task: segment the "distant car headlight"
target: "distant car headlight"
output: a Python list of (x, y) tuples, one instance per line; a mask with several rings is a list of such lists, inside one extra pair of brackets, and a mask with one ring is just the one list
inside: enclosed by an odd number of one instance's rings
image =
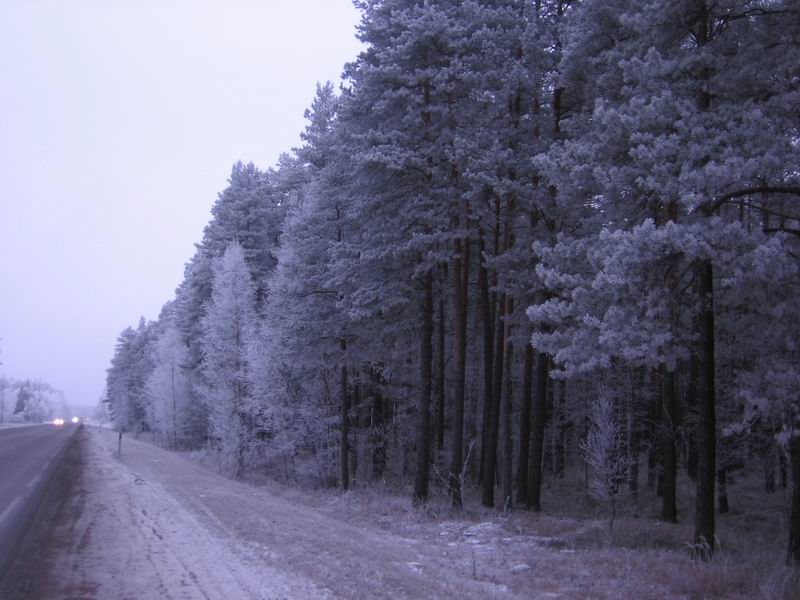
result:
[(64, 423), (64, 419), (62, 418), (55, 418), (53, 422), (54, 425), (63, 425)]
[(71, 420), (73, 424), (77, 424), (79, 422), (79, 418), (76, 416), (71, 419)]

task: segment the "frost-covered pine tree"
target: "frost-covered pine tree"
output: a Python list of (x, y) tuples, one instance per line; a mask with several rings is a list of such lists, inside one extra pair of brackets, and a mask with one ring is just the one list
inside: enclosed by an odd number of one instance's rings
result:
[(416, 395), (416, 421), (405, 424), (417, 434), (415, 498), (423, 502), (427, 496), (430, 455), (430, 412), (432, 381), (432, 300), (438, 267), (452, 261), (452, 287), (447, 293), (455, 297), (454, 413), (450, 476), (454, 504), (460, 505), (463, 458), (463, 408), (465, 395), (467, 292), (469, 265), (468, 203), (459, 177), (461, 158), (457, 144), (460, 123), (468, 116), (459, 111), (469, 94), (468, 66), (458, 61), (457, 47), (470, 24), (464, 21), (458, 3), (416, 3), (387, 0), (363, 5), (364, 12), (359, 37), (368, 47), (345, 69), (351, 87), (343, 97), (341, 118), (356, 168), (356, 189), (348, 216), (351, 224), (350, 252), (342, 256), (343, 271), (359, 284), (346, 301), (364, 341), (358, 352), (365, 357), (378, 356), (372, 367), (400, 394), (410, 387)]
[(224, 468), (238, 477), (243, 474), (255, 427), (252, 421), (250, 353), (256, 332), (255, 307), (255, 291), (245, 259), (243, 247), (234, 240), (226, 248), (222, 256), (214, 261), (211, 298), (202, 322), (202, 351), (203, 397), (208, 409), (209, 434), (220, 453)]
[(278, 240), (288, 202), (278, 188), (279, 178), (275, 171), (263, 173), (252, 163), (245, 164), (240, 161), (233, 165), (227, 188), (220, 193), (212, 209), (212, 219), (206, 227), (199, 250), (211, 258), (221, 256), (231, 241), (236, 240), (240, 244), (250, 271), (258, 303), (262, 303), (268, 279), (277, 261)]
[[(656, 248), (666, 233), (680, 240), (673, 253), (650, 265), (655, 279), (665, 283), (664, 302), (652, 303), (651, 287), (641, 291), (641, 301), (628, 304), (641, 317), (632, 321), (621, 298), (586, 316), (577, 331), (588, 333), (611, 323), (601, 340), (638, 331), (649, 336), (647, 343), (680, 349), (681, 344), (662, 345), (665, 340), (685, 340), (696, 374), (691, 385), (697, 402), (694, 435), (698, 450), (695, 543), (710, 548), (714, 542), (714, 484), (716, 469), (717, 355), (715, 345), (719, 301), (717, 290), (726, 265), (747, 246), (734, 247), (742, 240), (744, 205), (756, 206), (762, 223), (789, 195), (800, 196), (797, 184), (796, 103), (797, 53), (795, 12), (791, 2), (727, 2), (645, 3), (622, 0), (615, 2), (586, 1), (576, 6), (568, 22), (562, 69), (566, 100), (577, 108), (564, 124), (566, 139), (537, 158), (537, 163), (558, 192), (558, 201), (579, 220), (581, 236), (569, 236), (579, 246), (593, 236), (620, 235), (653, 219), (658, 226), (649, 228)], [(558, 250), (563, 272), (576, 272), (569, 266), (582, 251), (565, 237)], [(557, 326), (551, 331), (569, 347), (578, 348)], [(654, 355), (669, 371), (672, 353)], [(580, 286), (579, 279), (561, 279), (567, 288)], [(675, 322), (677, 314), (696, 317), (687, 323)], [(634, 249), (628, 255), (639, 265)], [(764, 228), (777, 233), (781, 226)], [(620, 282), (629, 274), (617, 273)]]
[(293, 161), (285, 159), (277, 170), (261, 171), (254, 164), (238, 162), (233, 165), (226, 189), (220, 193), (212, 209), (212, 219), (205, 228), (202, 239), (194, 255), (185, 268), (183, 280), (176, 293), (173, 321), (180, 332), (188, 353), (185, 369), (191, 408), (190, 437), (196, 441), (203, 439), (207, 432), (202, 406), (202, 320), (211, 297), (214, 261), (223, 254), (228, 244), (235, 240), (241, 245), (248, 268), (252, 275), (257, 310), (263, 308), (269, 278), (276, 264), (280, 233), (286, 212), (296, 194), (297, 176), (283, 171), (294, 171), (295, 165)]
[(349, 350), (355, 340), (349, 328), (349, 315), (340, 304), (355, 283), (342, 274), (338, 251), (348, 238), (345, 216), (348, 209), (352, 171), (337, 129), (338, 99), (331, 84), (317, 85), (316, 95), (305, 115), (309, 122), (301, 136), (305, 144), (297, 150), (296, 167), (305, 170), (304, 183), (288, 209), (282, 233), (277, 267), (269, 283), (268, 303), (264, 314), (256, 380), (258, 397), (269, 429), (267, 447), (272, 457), (299, 458), (303, 477), (310, 475), (318, 480), (337, 481), (345, 490), (350, 486), (349, 459), (350, 388), (348, 380), (351, 361)]
[(153, 350), (153, 369), (148, 378), (146, 384), (149, 401), (149, 422), (151, 430), (160, 438), (161, 443), (176, 449), (183, 446), (188, 438), (186, 434), (191, 422), (187, 377), (185, 371), (187, 359), (187, 349), (180, 334), (171, 322), (162, 323), (163, 330), (156, 337)]
[(153, 367), (151, 354), (152, 346), (153, 323), (146, 323), (142, 317), (137, 328), (127, 327), (118, 337), (110, 367), (107, 371), (106, 386), (106, 401), (115, 426), (120, 432), (131, 431), (137, 436), (148, 427), (147, 419), (148, 401), (146, 390), (146, 381)]
[(726, 355), (741, 353), (748, 357), (747, 363), (739, 364), (725, 387), (726, 391), (743, 403), (744, 413), (738, 422), (728, 423), (728, 429), (738, 432), (750, 432), (767, 438), (764, 442), (771, 447), (776, 441), (790, 464), (792, 489), (789, 510), (788, 560), (795, 564), (800, 563), (800, 393), (800, 361), (800, 318), (800, 296), (797, 292), (800, 281), (800, 269), (796, 257), (796, 242), (790, 237), (755, 232), (748, 238), (751, 243), (748, 251), (737, 256), (736, 265), (720, 283), (721, 315), (719, 326), (726, 338), (734, 338), (733, 343), (724, 345), (722, 351)]

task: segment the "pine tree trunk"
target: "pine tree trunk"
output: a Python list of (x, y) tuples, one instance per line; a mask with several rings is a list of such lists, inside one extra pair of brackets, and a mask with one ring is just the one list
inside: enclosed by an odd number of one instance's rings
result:
[(557, 419), (557, 428), (554, 447), (554, 474), (559, 478), (563, 479), (565, 470), (566, 458), (566, 437), (565, 433), (566, 423), (566, 380), (561, 380), (558, 385), (558, 391), (554, 395), (554, 413)]
[(384, 434), (384, 426), (385, 416), (384, 402), (381, 394), (377, 389), (373, 391), (372, 430), (372, 443), (373, 447), (372, 458), (372, 472), (374, 480), (380, 480), (383, 476), (386, 464), (386, 442)]
[(648, 389), (648, 407), (649, 421), (647, 429), (648, 435), (648, 463), (647, 484), (650, 489), (655, 488), (657, 497), (661, 497), (663, 494), (661, 471), (661, 465), (660, 428), (662, 424), (662, 414), (660, 398), (660, 394), (654, 394)]
[(634, 498), (638, 496), (639, 463), (639, 437), (637, 429), (636, 408), (636, 390), (633, 384), (633, 374), (631, 374), (629, 394), (627, 394), (626, 413), (627, 447), (629, 464), (628, 477), (628, 489)]
[(340, 348), (342, 353), (342, 357), (340, 383), (340, 400), (341, 412), (340, 416), (341, 424), (340, 459), (340, 480), (341, 488), (345, 491), (349, 489), (350, 482), (349, 471), (349, 412), (348, 383), (347, 379), (348, 375), (346, 363), (346, 340), (342, 339), (340, 342)]
[(438, 355), (437, 404), (437, 448), (441, 451), (444, 447), (444, 428), (445, 406), (445, 315), (444, 298), (439, 298), (439, 305), (438, 344)]
[(417, 468), (414, 492), (414, 504), (420, 504), (427, 501), (428, 493), (430, 450), (430, 410), (432, 390), (432, 347), (433, 325), (433, 293), (432, 274), (429, 270), (424, 279), (424, 297), (422, 309), (422, 317), (420, 359), (420, 378), (421, 394), (419, 408), (417, 432)]
[(767, 439), (765, 445), (765, 454), (763, 459), (764, 475), (764, 487), (765, 493), (773, 493), (777, 490), (776, 471), (776, 445), (771, 431), (766, 431)]
[(694, 422), (697, 417), (697, 400), (698, 378), (698, 369), (699, 363), (695, 351), (690, 354), (689, 371), (689, 383), (687, 391), (687, 403), (688, 407), (686, 429), (688, 435), (687, 470), (689, 477), (696, 482), (697, 477), (698, 457), (697, 429)]
[(729, 506), (727, 490), (727, 470), (724, 466), (717, 470), (718, 500), (719, 514), (727, 514), (729, 511)]
[(527, 505), (528, 479), (528, 472), (531, 426), (531, 415), (533, 356), (533, 348), (529, 341), (526, 341), (523, 369), (523, 385), (522, 402), (520, 418), (520, 445), (517, 472), (517, 505)]
[(511, 326), (510, 322), (513, 311), (513, 300), (508, 297), (506, 311), (507, 319), (505, 329), (506, 348), (505, 353), (503, 407), (503, 449), (502, 484), (504, 509), (509, 510), (513, 508), (512, 484), (513, 478), (512, 472), (513, 456), (513, 442), (511, 426), (513, 409), (513, 387), (512, 376), (513, 354), (513, 345), (511, 341)]
[(176, 415), (177, 397), (175, 385), (175, 364), (173, 361), (170, 366), (171, 382), (172, 413), (173, 445), (173, 449), (177, 449), (177, 417)]
[(698, 322), (699, 329), (698, 350), (698, 463), (694, 544), (696, 548), (695, 552), (698, 557), (708, 559), (714, 551), (715, 531), (714, 490), (716, 467), (716, 411), (715, 360), (713, 281), (713, 267), (710, 261), (705, 260), (700, 265), (698, 293), (702, 304)]
[(353, 386), (353, 404), (352, 408), (355, 415), (353, 426), (353, 436), (351, 452), (351, 477), (352, 481), (358, 482), (359, 454), (361, 442), (360, 443), (359, 432), (360, 427), (362, 402), (361, 401), (361, 388), (359, 381), (358, 374), (356, 374)]
[(677, 489), (676, 485), (677, 467), (677, 456), (675, 440), (675, 424), (677, 417), (676, 379), (674, 371), (664, 368), (662, 372), (662, 423), (661, 427), (662, 447), (662, 469), (663, 489), (661, 518), (666, 522), (677, 522)]
[(504, 320), (506, 307), (505, 294), (499, 298), (499, 308), (495, 328), (495, 350), (494, 355), (495, 363), (493, 372), (494, 376), (492, 388), (492, 403), (490, 412), (489, 425), (486, 438), (486, 446), (483, 454), (484, 460), (482, 472), (482, 504), (487, 507), (494, 507), (494, 490), (496, 474), (498, 436), (499, 430), (505, 344), (505, 335)]
[[(479, 408), (479, 395), (473, 391), (470, 393), (466, 393), (467, 399), (465, 406), (464, 428), (465, 430), (465, 449), (472, 447), (469, 451), (469, 455), (465, 457), (465, 475), (469, 475), (471, 479), (477, 481), (477, 474), (479, 467), (480, 457), (478, 453), (479, 449), (475, 443), (477, 436), (477, 416)], [(471, 365), (469, 369), (475, 369)]]
[(779, 461), (779, 466), (780, 484), (783, 489), (787, 489), (788, 483), (788, 470), (787, 459), (785, 453), (780, 449), (778, 453)]
[(545, 412), (545, 448), (543, 456), (543, 471), (549, 471), (553, 481), (555, 481), (554, 456), (554, 452), (555, 446), (554, 442), (556, 426), (555, 419), (555, 389), (557, 385), (556, 381), (550, 380), (548, 383), (547, 398)]
[[(697, 342), (698, 376), (697, 401), (698, 411), (698, 455), (695, 527), (694, 544), (696, 556), (709, 560), (713, 554), (715, 542), (714, 490), (716, 467), (716, 417), (715, 344), (713, 266), (709, 259), (699, 262), (698, 293), (701, 305), (698, 321), (698, 338)], [(697, 45), (700, 49), (711, 41), (712, 31), (711, 14), (705, 2), (699, 2), (698, 27), (695, 33)], [(702, 82), (697, 91), (698, 108), (702, 112), (709, 111), (711, 104), (711, 92), (709, 88), (710, 68), (705, 66), (701, 78)]]
[(463, 240), (457, 239), (455, 243), (455, 255), (453, 261), (454, 304), (454, 339), (453, 343), (455, 364), (455, 371), (453, 401), (453, 427), (451, 460), (449, 480), (452, 504), (456, 508), (462, 508), (463, 435), (465, 392), (466, 362), (466, 337), (469, 266), (469, 255), (470, 245), (468, 239)]
[(540, 351), (537, 355), (535, 384), (532, 402), (532, 428), (529, 471), (529, 481), (527, 499), (527, 509), (537, 512), (541, 510), (542, 461), (544, 449), (544, 439), (548, 374), (549, 376), (548, 356)]
[(791, 473), (792, 492), (790, 509), (789, 538), (787, 554), (787, 562), (800, 567), (800, 436), (794, 434), (789, 442), (789, 458)]
[(479, 238), (479, 249), (481, 257), (478, 275), (478, 282), (480, 297), (480, 305), (483, 334), (483, 371), (484, 393), (481, 446), (481, 455), (479, 475), (479, 479), (483, 481), (484, 466), (486, 462), (487, 442), (489, 434), (493, 401), (492, 391), (493, 383), (494, 337), (493, 309), (492, 305), (493, 299), (489, 292), (488, 272), (485, 266), (485, 247), (482, 231)]

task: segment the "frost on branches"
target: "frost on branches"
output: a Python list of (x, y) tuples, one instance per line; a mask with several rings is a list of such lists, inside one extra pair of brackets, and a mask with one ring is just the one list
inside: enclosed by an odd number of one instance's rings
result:
[(255, 292), (241, 245), (234, 241), (226, 247), (224, 254), (214, 262), (211, 300), (203, 320), (202, 365), (204, 379), (203, 394), (209, 415), (209, 435), (219, 451), (223, 467), (237, 476), (241, 475), (245, 466), (250, 437), (253, 433), (250, 418), (252, 396), (250, 378), (250, 349), (255, 337)]
[[(585, 456), (617, 493), (638, 491), (640, 460), (647, 456), (647, 485), (660, 486), (663, 521), (677, 522), (680, 468), (694, 481), (695, 546), (710, 546), (716, 536), (715, 499), (734, 468), (762, 469), (769, 488), (777, 464), (800, 490), (798, 420), (800, 173), (798, 8), (796, 0), (665, 3), (632, 1), (410, 3), (398, 0), (359, 3), (363, 51), (346, 66), (339, 93), (331, 83), (317, 85), (300, 145), (268, 170), (237, 162), (175, 296), (156, 321), (121, 333), (108, 374), (107, 399), (120, 429), (151, 434), (166, 446), (212, 448), (232, 474), (253, 470), (312, 485), (352, 486), (414, 483), (414, 500), (423, 503), (436, 485), (460, 508), (465, 485), (480, 488), (480, 503), (493, 508), (498, 489), (505, 504), (547, 511), (541, 492), (547, 476), (558, 482), (574, 457)], [(792, 498), (790, 557), (800, 562), (800, 491)], [(609, 417), (604, 394), (615, 400), (616, 420)], [(618, 486), (619, 468), (625, 456), (626, 485)], [(759, 449), (750, 465), (743, 447)]]

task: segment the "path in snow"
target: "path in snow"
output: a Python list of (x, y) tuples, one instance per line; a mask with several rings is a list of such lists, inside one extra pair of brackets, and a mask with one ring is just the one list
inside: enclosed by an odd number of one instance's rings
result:
[(142, 442), (124, 439), (122, 460), (115, 458), (116, 438), (112, 432), (85, 429), (81, 434), (82, 471), (60, 510), (46, 564), (41, 568), (50, 574), (36, 585), (34, 598), (155, 599), (380, 598), (514, 598), (507, 587), (473, 579), (471, 574), (422, 540), (414, 540), (341, 522), (307, 507), (289, 503), (263, 489), (218, 476), (175, 454)]

